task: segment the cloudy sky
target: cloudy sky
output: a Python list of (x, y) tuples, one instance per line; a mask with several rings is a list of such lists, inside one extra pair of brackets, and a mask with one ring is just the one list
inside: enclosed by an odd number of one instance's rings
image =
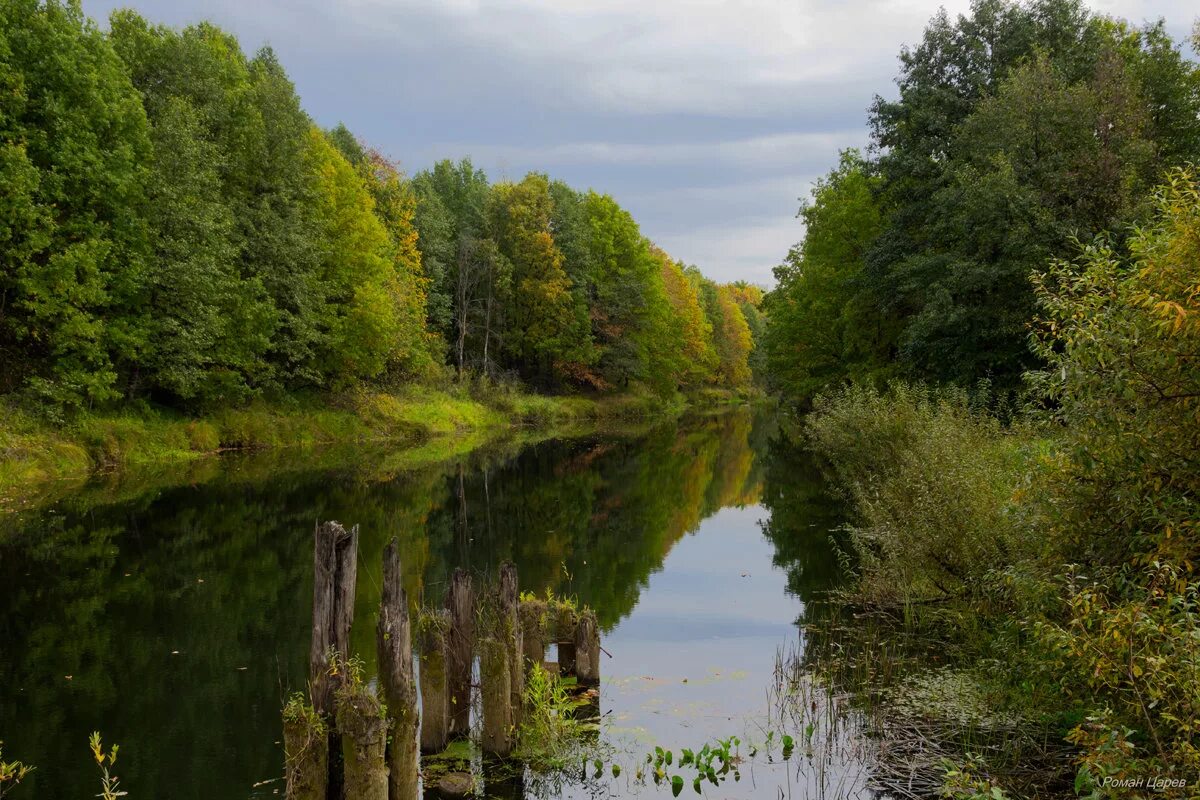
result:
[[(179, 25), (206, 18), (237, 34), (248, 52), (269, 43), (281, 57), (309, 112), (325, 127), (341, 122), (414, 172), (442, 158), (469, 155), (493, 178), (518, 178), (533, 169), (611, 194), (637, 217), (644, 233), (674, 255), (722, 281), (743, 279), (769, 285), (772, 268), (803, 233), (794, 211), (814, 179), (836, 162), (838, 149), (866, 144), (866, 109), (875, 93), (892, 94), (898, 49), (916, 41), (939, 4), (954, 12), (966, 10), (969, 0), (607, 0), (83, 0), (85, 11), (102, 21), (114, 7), (132, 5), (153, 21)], [(1094, 0), (1092, 8), (1137, 21), (1165, 16), (1177, 39), (1186, 35), (1192, 15), (1185, 0)]]

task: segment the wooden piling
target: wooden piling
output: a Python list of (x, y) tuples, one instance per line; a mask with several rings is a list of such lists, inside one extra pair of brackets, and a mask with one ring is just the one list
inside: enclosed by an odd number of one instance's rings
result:
[(420, 619), (420, 665), (419, 678), (421, 697), (422, 716), (420, 728), (420, 750), (426, 753), (437, 753), (445, 749), (449, 739), (450, 719), (449, 694), (447, 680), (447, 635), (450, 625), (448, 611), (422, 612)]
[(576, 675), (576, 638), (577, 616), (575, 609), (567, 603), (561, 602), (557, 604), (555, 619), (556, 637), (560, 674), (565, 677)]
[(445, 604), (450, 616), (450, 623), (447, 646), (448, 650), (447, 676), (450, 710), (450, 733), (456, 736), (467, 736), (470, 731), (471, 686), (474, 642), (474, 600), (470, 575), (461, 568), (455, 568), (446, 593)]
[(537, 599), (522, 599), (519, 604), (518, 613), (522, 638), (522, 649), (524, 657), (523, 673), (526, 677), (534, 665), (543, 665), (547, 644), (547, 602)]
[(394, 537), (386, 547), (383, 560), (383, 590), (377, 634), (379, 679), (388, 711), (390, 740), (387, 747), (389, 800), (417, 800), (419, 788), (418, 734), (419, 726), (418, 702), (413, 667), (411, 628), (407, 598), (404, 590), (397, 542)]
[(298, 695), (285, 706), (283, 713), (283, 730), (285, 761), (285, 795), (288, 800), (326, 800), (329, 780), (329, 745), (328, 730), (322, 718)]
[(510, 670), (512, 659), (505, 644), (501, 639), (489, 636), (479, 641), (483, 726), (482, 748), (484, 752), (503, 757), (509, 755), (513, 746), (513, 719), (511, 703), (511, 681)]
[(509, 660), (510, 704), (511, 723), (519, 726), (523, 715), (524, 695), (524, 663), (522, 633), (518, 614), (519, 600), (519, 587), (517, 566), (512, 562), (506, 561), (500, 565), (499, 578), (498, 609), (501, 621), (500, 629), (504, 637), (503, 643)]
[(358, 526), (347, 531), (339, 522), (329, 521), (316, 526), (314, 537), (314, 594), (310, 656), (310, 689), (312, 705), (317, 712), (328, 717), (334, 713), (334, 696), (341, 678), (330, 674), (331, 654), (348, 655), (351, 623), (353, 619), (357, 562)]
[(579, 615), (576, 630), (576, 672), (579, 684), (586, 686), (597, 686), (600, 682), (600, 649), (599, 630), (595, 612), (589, 609), (584, 611)]
[(336, 699), (338, 731), (342, 740), (344, 797), (348, 800), (388, 800), (388, 772), (385, 760), (385, 750), (387, 738), (387, 723), (383, 706), (374, 693), (361, 683), (347, 682), (338, 691)]

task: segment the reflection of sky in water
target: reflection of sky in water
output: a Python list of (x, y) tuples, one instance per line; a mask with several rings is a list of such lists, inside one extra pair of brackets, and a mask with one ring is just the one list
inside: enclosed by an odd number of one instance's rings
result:
[[(695, 750), (717, 739), (739, 736), (744, 757), (751, 743), (763, 743), (769, 723), (767, 687), (771, 684), (777, 651), (795, 646), (799, 635), (795, 621), (804, 608), (800, 600), (786, 593), (786, 572), (772, 564), (774, 549), (757, 524), (768, 513), (760, 506), (723, 509), (703, 522), (696, 532), (679, 540), (641, 594), (637, 606), (602, 641), (612, 657), (602, 658), (604, 737), (623, 754), (615, 758), (627, 768), (609, 789), (619, 795), (629, 793), (671, 795), (669, 786), (633, 785), (630, 770), (656, 745), (678, 752), (685, 747)], [(703, 785), (705, 797), (864, 797), (859, 761), (837, 747), (823, 751), (819, 746), (809, 758), (801, 746), (788, 764), (769, 763), (763, 753), (741, 767), (742, 781)], [(690, 770), (675, 768), (667, 772), (685, 776), (684, 796), (694, 796)], [(841, 736), (834, 741), (844, 750), (853, 744)]]

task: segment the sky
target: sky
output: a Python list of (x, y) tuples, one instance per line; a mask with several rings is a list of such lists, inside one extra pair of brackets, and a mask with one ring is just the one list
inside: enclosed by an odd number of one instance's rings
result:
[[(278, 53), (311, 116), (325, 128), (343, 122), (363, 140), (398, 160), (410, 175), (443, 158), (469, 157), (493, 179), (519, 179), (531, 169), (611, 195), (637, 219), (644, 234), (678, 259), (698, 266), (717, 281), (744, 280), (770, 286), (772, 269), (804, 234), (795, 212), (815, 179), (836, 164), (839, 149), (867, 145), (867, 109), (876, 93), (894, 97), (899, 49), (918, 43), (928, 20), (943, 4), (952, 14), (968, 10), (968, 0), (613, 0), (129, 0), (83, 0), (84, 11), (102, 23), (114, 8), (131, 5), (153, 22), (180, 25), (207, 19), (236, 34), (249, 53), (268, 43)], [(1092, 9), (1138, 22), (1165, 17), (1175, 38), (1184, 40), (1194, 14), (1185, 0), (1094, 0)]]

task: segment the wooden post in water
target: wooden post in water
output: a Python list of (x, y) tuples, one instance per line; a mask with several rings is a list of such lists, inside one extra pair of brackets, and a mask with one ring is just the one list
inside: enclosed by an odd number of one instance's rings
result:
[(498, 610), (501, 622), (500, 629), (504, 638), (503, 642), (509, 662), (510, 704), (511, 721), (514, 726), (520, 724), (523, 712), (524, 696), (524, 674), (522, 633), (518, 614), (519, 600), (519, 587), (517, 566), (512, 562), (507, 560), (499, 567), (499, 577)]
[(316, 526), (314, 538), (314, 592), (312, 634), (310, 653), (310, 691), (313, 708), (320, 714), (330, 718), (334, 711), (334, 696), (339, 679), (330, 674), (331, 654), (335, 652), (343, 657), (348, 656), (350, 629), (353, 618), (357, 562), (358, 526), (347, 531), (339, 522), (330, 521)]
[(596, 615), (594, 611), (587, 609), (580, 614), (576, 630), (576, 672), (579, 684), (585, 686), (597, 686), (600, 681), (600, 646), (599, 631)]
[(406, 594), (403, 588), (401, 567), (396, 538), (392, 538), (385, 550), (383, 561), (383, 589), (377, 633), (377, 646), (379, 678), (390, 719), (390, 741), (387, 748), (387, 761), (389, 772), (389, 800), (418, 800), (418, 735), (419, 719), (416, 686), (414, 677), (410, 619)]
[(482, 748), (485, 753), (505, 757), (512, 751), (513, 737), (513, 718), (511, 704), (511, 682), (510, 669), (512, 660), (504, 641), (496, 636), (489, 636), (479, 640), (483, 726)]
[(577, 616), (575, 611), (568, 603), (558, 602), (556, 611), (555, 620), (556, 636), (560, 674), (565, 677), (576, 675), (576, 638)]
[(314, 712), (310, 706), (297, 697), (288, 703), (283, 712), (283, 726), (286, 781), (285, 797), (289, 800), (327, 800), (329, 773), (328, 749), (329, 745), (328, 729), (320, 716)]
[(450, 616), (447, 674), (449, 694), (450, 722), (451, 735), (468, 736), (470, 731), (471, 684), (472, 675), (474, 631), (474, 607), (471, 577), (464, 569), (455, 568), (446, 595), (445, 604)]
[(347, 682), (340, 687), (336, 697), (338, 730), (342, 737), (343, 749), (343, 777), (344, 797), (348, 800), (388, 800), (388, 772), (385, 760), (385, 749), (387, 738), (387, 723), (383, 708), (375, 694), (360, 682)]
[(420, 731), (420, 750), (426, 753), (435, 753), (443, 751), (448, 743), (450, 720), (449, 695), (447, 680), (447, 635), (450, 625), (448, 611), (423, 611), (420, 620), (420, 667), (419, 676), (422, 712)]
[(522, 648), (524, 659), (523, 676), (527, 676), (534, 665), (541, 666), (545, 658), (547, 642), (547, 605), (545, 601), (536, 599), (525, 599), (520, 601), (518, 610), (522, 639)]

